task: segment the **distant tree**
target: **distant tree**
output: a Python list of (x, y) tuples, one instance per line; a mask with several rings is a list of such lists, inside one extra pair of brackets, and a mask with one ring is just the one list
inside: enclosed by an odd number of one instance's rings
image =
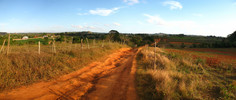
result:
[(233, 32), (235, 33), (233, 33), (229, 35), (228, 34), (227, 40), (228, 38), (231, 42), (236, 41), (236, 31)]
[(131, 43), (132, 41), (135, 45), (140, 46), (142, 45), (142, 37), (137, 35), (138, 36), (133, 36), (131, 40)]
[(56, 41), (63, 42), (65, 41), (65, 37), (64, 34), (60, 34), (60, 35), (57, 39), (56, 37)]
[(195, 48), (198, 46), (194, 43), (193, 45), (192, 43), (192, 47)]
[(143, 38), (142, 41), (142, 45), (149, 44), (155, 43), (154, 42), (154, 37), (150, 36), (143, 35), (142, 38)]
[(79, 37), (74, 37), (73, 39), (73, 43), (80, 43), (81, 42)]
[(179, 37), (184, 37), (186, 35), (182, 34), (178, 34)]
[(49, 39), (48, 37), (45, 37), (43, 43), (44, 45), (48, 45)]
[(109, 36), (108, 37), (113, 40), (116, 41), (121, 41), (120, 34), (117, 30), (112, 30), (110, 31), (109, 32)]

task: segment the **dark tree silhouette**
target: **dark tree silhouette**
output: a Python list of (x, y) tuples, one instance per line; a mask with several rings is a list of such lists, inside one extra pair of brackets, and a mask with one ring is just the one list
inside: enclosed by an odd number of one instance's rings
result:
[(233, 31), (235, 32), (227, 36), (229, 37), (227, 37), (231, 42), (236, 41), (236, 31)]
[(110, 32), (109, 30), (109, 37), (115, 41), (121, 41), (120, 34), (119, 32), (115, 30), (111, 30)]

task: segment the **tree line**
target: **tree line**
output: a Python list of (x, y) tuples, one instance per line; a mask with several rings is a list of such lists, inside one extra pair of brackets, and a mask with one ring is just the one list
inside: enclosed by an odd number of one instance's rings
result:
[[(231, 34), (227, 36), (227, 38), (218, 37), (210, 36), (206, 37), (200, 36), (189, 36), (182, 34), (176, 35), (172, 35), (144, 34), (138, 34), (120, 33), (116, 30), (112, 30), (107, 33), (99, 33), (87, 31), (79, 32), (71, 32), (51, 33), (31, 33), (11, 34), (11, 45), (16, 45), (33, 44), (37, 44), (39, 40), (43, 45), (48, 45), (54, 38), (56, 42), (64, 42), (81, 43), (81, 39), (82, 40), (86, 42), (86, 39), (93, 40), (103, 40), (111, 42), (118, 42), (124, 44), (126, 44), (132, 47), (136, 47), (141, 46), (148, 44), (153, 44), (155, 41), (155, 39), (161, 39), (163, 40), (168, 39), (174, 41), (180, 41), (184, 42), (193, 41), (199, 42), (201, 44), (193, 44), (189, 47), (194, 48), (225, 48), (236, 47), (236, 31)], [(8, 36), (5, 32), (4, 34), (0, 35), (0, 44), (2, 44), (4, 40), (6, 40)], [(35, 39), (22, 40), (18, 41), (14, 41), (13, 39), (18, 39), (24, 37), (22, 36), (27, 36), (30, 38), (35, 38)], [(185, 44), (180, 45), (182, 48), (186, 47)], [(37, 38), (38, 37), (45, 37), (43, 38)]]

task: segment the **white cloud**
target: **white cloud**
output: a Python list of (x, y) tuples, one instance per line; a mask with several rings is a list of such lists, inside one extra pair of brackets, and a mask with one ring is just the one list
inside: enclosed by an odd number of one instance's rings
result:
[[(216, 20), (212, 22), (213, 21), (201, 21), (197, 22), (189, 20), (169, 20), (163, 19), (159, 16), (155, 16), (147, 14), (145, 14), (143, 15), (147, 17), (146, 21), (150, 24), (148, 27), (152, 27), (146, 29), (150, 29), (146, 31), (157, 32), (161, 32), (175, 34), (182, 33), (186, 34), (205, 35), (226, 36), (234, 32), (235, 30), (235, 26), (236, 20), (232, 19)], [(144, 25), (146, 26), (148, 25)]]
[(70, 25), (74, 28), (75, 28), (83, 30), (91, 29), (95, 29), (95, 27), (94, 26), (90, 26), (84, 25), (85, 26), (79, 25)]
[(161, 25), (167, 25), (166, 21), (165, 21), (158, 16), (153, 16), (148, 14), (144, 14), (144, 16), (148, 17), (147, 22), (152, 24)]
[(203, 14), (198, 13), (194, 13), (191, 15), (198, 17), (203, 17)]
[(90, 10), (89, 13), (93, 15), (107, 16), (108, 16), (116, 11), (120, 9), (121, 8), (115, 7), (117, 8), (108, 9), (104, 9), (98, 8), (95, 10)]
[(116, 22), (112, 23), (116, 26), (120, 26), (122, 25)]
[(128, 3), (126, 4), (132, 5), (140, 2), (138, 1), (140, 0), (123, 0), (123, 2)]
[(153, 24), (160, 26), (162, 26), (167, 27), (165, 26), (170, 27), (177, 27), (186, 28), (195, 26), (195, 22), (193, 21), (183, 20), (185, 21), (167, 21), (158, 16), (153, 16), (148, 14), (144, 14), (144, 16), (148, 17), (147, 22)]
[(176, 9), (180, 9), (180, 11), (183, 7), (180, 2), (174, 1), (167, 1), (162, 4), (165, 6), (170, 6), (171, 11), (172, 10)]

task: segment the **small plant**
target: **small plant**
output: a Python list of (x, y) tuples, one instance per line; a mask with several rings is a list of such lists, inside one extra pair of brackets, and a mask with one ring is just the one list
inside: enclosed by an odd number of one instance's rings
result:
[(198, 59), (197, 57), (195, 61), (197, 65), (200, 64), (204, 64), (205, 63), (204, 60), (198, 57)]

